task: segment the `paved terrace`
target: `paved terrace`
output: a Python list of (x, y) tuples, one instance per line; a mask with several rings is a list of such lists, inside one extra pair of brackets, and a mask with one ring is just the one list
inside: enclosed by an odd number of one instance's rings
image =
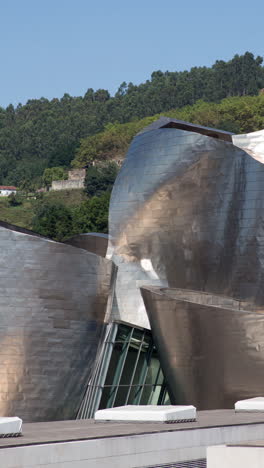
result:
[(22, 425), (23, 433), (22, 437), (6, 438), (0, 438), (0, 449), (10, 447), (57, 443), (95, 439), (100, 439), (116, 437), (132, 436), (137, 435), (200, 429), (234, 426), (264, 424), (264, 413), (237, 413), (233, 410), (211, 410), (197, 412), (197, 421), (185, 423), (155, 423), (133, 422), (129, 423), (119, 422), (96, 422), (93, 420), (78, 420), (36, 423), (26, 423)]
[[(183, 423), (105, 422), (95, 422), (91, 420), (81, 420), (35, 423), (25, 423), (22, 428), (23, 436), (15, 438), (0, 438), (0, 467), (7, 468), (137, 468), (168, 466), (200, 467), (205, 465), (207, 447), (219, 449), (224, 444), (232, 444), (258, 440), (263, 437), (264, 429), (264, 413), (236, 413), (232, 410), (198, 411), (196, 422)], [(224, 468), (218, 466), (212, 468)]]

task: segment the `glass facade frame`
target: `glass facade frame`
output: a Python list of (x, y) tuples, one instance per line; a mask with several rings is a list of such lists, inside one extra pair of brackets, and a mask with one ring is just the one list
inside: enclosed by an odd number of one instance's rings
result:
[(92, 380), (89, 384), (77, 418), (91, 418), (97, 409), (101, 409), (132, 404), (139, 405), (156, 404), (160, 405), (165, 404), (170, 404), (170, 402), (162, 370), (159, 361), (156, 349), (154, 345), (151, 333), (149, 330), (133, 327), (123, 322), (115, 322), (108, 325), (102, 350), (98, 360), (97, 368)]

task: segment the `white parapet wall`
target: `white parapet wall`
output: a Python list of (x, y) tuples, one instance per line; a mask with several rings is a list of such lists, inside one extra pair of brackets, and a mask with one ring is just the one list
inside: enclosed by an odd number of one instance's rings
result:
[(207, 468), (264, 468), (264, 447), (257, 446), (253, 447), (249, 446), (227, 446), (213, 446), (208, 448), (207, 453)]
[[(220, 444), (233, 443), (244, 440), (255, 440), (263, 435), (264, 429), (264, 424), (251, 424), (206, 428), (193, 428), (173, 431), (170, 424), (167, 432), (147, 433), (131, 435), (96, 438), (87, 440), (80, 440), (72, 442), (52, 443), (46, 443), (42, 445), (31, 445), (8, 447), (0, 446), (0, 467), (7, 468), (117, 468), (137, 468), (149, 466), (157, 466), (163, 464), (169, 464), (189, 460), (197, 460), (206, 457), (206, 450), (208, 446)], [(228, 468), (224, 463), (220, 465), (209, 465), (209, 468)], [(238, 468), (254, 468), (249, 464)], [(109, 423), (98, 423), (102, 428)]]

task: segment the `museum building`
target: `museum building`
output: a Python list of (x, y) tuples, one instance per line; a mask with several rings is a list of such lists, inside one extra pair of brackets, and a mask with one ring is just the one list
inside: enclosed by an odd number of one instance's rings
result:
[(63, 244), (26, 230), (0, 221), (1, 258), (0, 263), (0, 374), (0, 414), (9, 416), (17, 414), (25, 421), (43, 421), (92, 417), (97, 409), (132, 404), (193, 404), (199, 409), (232, 408), (236, 400), (257, 396), (262, 393), (262, 381), (264, 350), (264, 277), (264, 209), (264, 131), (238, 135), (163, 117), (139, 132), (133, 140), (113, 188), (109, 214), (109, 236), (93, 233), (77, 235)]

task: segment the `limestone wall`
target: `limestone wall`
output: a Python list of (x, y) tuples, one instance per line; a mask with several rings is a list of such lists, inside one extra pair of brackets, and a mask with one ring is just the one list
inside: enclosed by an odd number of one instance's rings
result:
[(79, 189), (84, 188), (84, 179), (81, 179), (77, 180), (64, 180), (54, 181), (53, 180), (52, 185), (50, 190), (57, 190), (55, 191), (70, 189)]

